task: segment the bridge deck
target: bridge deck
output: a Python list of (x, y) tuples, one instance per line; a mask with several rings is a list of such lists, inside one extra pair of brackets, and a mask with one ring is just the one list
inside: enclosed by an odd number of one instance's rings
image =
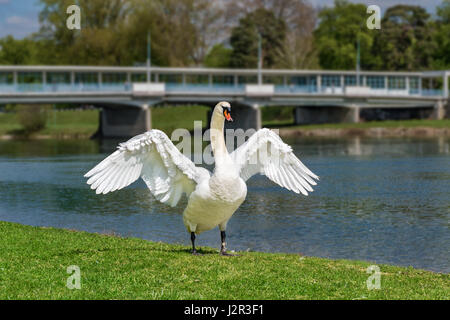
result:
[[(206, 102), (211, 103), (223, 99), (261, 105), (329, 105), (345, 106), (357, 103), (361, 107), (378, 106), (385, 103), (385, 107), (433, 105), (434, 101), (447, 99), (449, 89), (448, 78), (450, 71), (416, 72), (370, 72), (310, 70), (226, 69), (192, 68), (128, 67), (62, 66), (0, 66), (0, 103), (58, 103), (62, 102), (91, 103), (122, 103), (129, 105), (153, 104), (160, 102), (187, 103)], [(162, 88), (158, 92), (144, 91), (137, 92), (137, 83), (144, 84), (161, 84)], [(149, 73), (151, 78), (147, 79)]]

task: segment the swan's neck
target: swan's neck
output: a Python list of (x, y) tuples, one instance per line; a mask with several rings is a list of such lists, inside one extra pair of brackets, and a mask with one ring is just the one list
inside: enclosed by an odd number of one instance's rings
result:
[(226, 147), (224, 136), (224, 118), (218, 115), (213, 112), (211, 120), (211, 128), (210, 133), (211, 141), (211, 145), (215, 160), (215, 164), (216, 170), (224, 167), (231, 164), (231, 158)]

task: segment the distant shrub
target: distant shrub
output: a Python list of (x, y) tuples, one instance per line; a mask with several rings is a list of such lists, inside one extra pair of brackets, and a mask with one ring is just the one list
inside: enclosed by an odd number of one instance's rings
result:
[(48, 106), (38, 105), (21, 105), (17, 107), (17, 114), (19, 123), (21, 124), (25, 133), (32, 133), (40, 130), (45, 128), (47, 120), (47, 116), (49, 108)]
[(4, 104), (3, 111), (6, 112), (15, 112), (17, 109), (17, 105), (13, 104), (6, 104), (5, 106)]

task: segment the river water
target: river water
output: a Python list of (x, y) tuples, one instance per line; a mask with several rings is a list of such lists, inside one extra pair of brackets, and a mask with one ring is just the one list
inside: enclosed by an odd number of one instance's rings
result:
[[(306, 197), (284, 190), (260, 175), (248, 180), (248, 195), (246, 200), (228, 223), (228, 249), (273, 252), (290, 252), (319, 257), (355, 259), (420, 268), (446, 273), (450, 272), (450, 235), (449, 231), (450, 205), (450, 138), (363, 138), (354, 137), (337, 139), (305, 138), (287, 141), (306, 165), (322, 178), (313, 193)], [(123, 190), (106, 195), (97, 195), (85, 184), (84, 173), (113, 151), (117, 141), (43, 141), (0, 141), (0, 220), (38, 226), (49, 226), (143, 238), (149, 240), (190, 245), (189, 236), (184, 227), (181, 214), (186, 203), (185, 198), (174, 209), (153, 199), (141, 180)], [(197, 244), (217, 247), (221, 246), (218, 228), (198, 235)]]

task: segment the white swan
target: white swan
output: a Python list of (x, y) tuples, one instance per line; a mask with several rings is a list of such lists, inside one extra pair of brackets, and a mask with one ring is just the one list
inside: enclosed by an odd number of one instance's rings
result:
[(227, 151), (223, 132), (225, 119), (231, 121), (231, 105), (227, 102), (220, 102), (215, 106), (211, 120), (211, 145), (215, 161), (215, 168), (212, 174), (206, 169), (198, 167), (178, 150), (163, 131), (152, 130), (132, 138), (126, 142), (119, 145), (117, 150), (84, 175), (88, 178), (87, 184), (99, 194), (104, 194), (124, 188), (141, 177), (154, 196), (160, 201), (175, 207), (184, 192), (188, 198), (188, 203), (183, 213), (183, 221), (191, 237), (193, 254), (197, 254), (195, 246), (195, 235), (219, 226), (221, 237), (221, 255), (229, 255), (226, 251), (225, 232), (228, 220), (246, 198), (247, 190), (245, 181), (257, 173), (261, 173), (277, 184), (292, 191), (306, 195), (316, 183), (313, 179), (319, 179), (294, 154), (291, 147), (284, 143), (278, 135), (269, 129), (261, 129), (254, 134), (243, 144), (230, 154)]

